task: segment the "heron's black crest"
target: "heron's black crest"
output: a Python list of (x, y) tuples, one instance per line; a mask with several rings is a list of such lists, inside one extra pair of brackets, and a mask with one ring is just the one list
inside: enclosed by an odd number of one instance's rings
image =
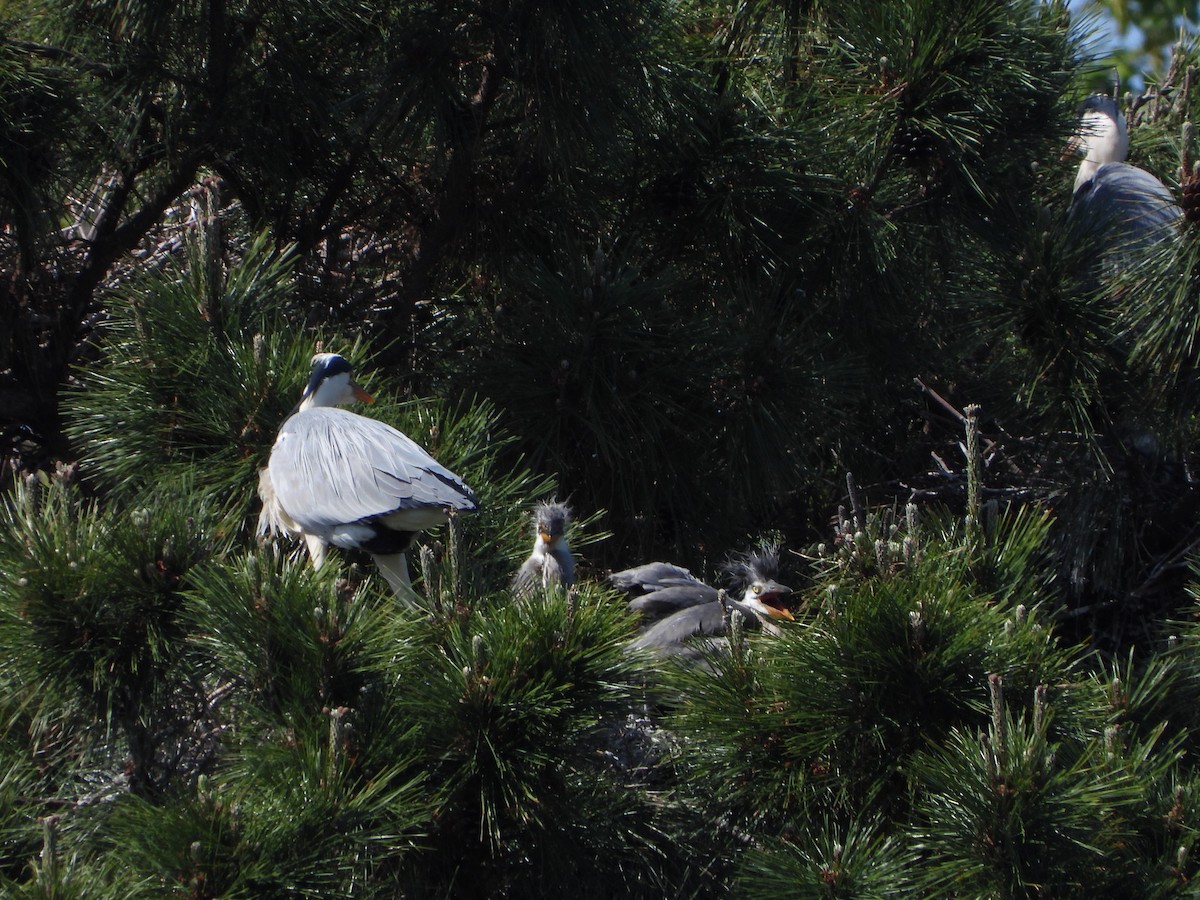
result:
[(314, 356), (312, 360), (312, 368), (309, 382), (304, 392), (304, 397), (312, 394), (323, 381), (330, 377), (340, 374), (349, 374), (352, 370), (351, 365), (347, 359), (339, 354), (329, 353), (322, 353)]
[(321, 373), (324, 377), (351, 372), (351, 365), (347, 359), (339, 354), (329, 353), (324, 353), (313, 356), (312, 370), (314, 374)]
[(538, 531), (556, 537), (563, 536), (570, 521), (570, 510), (567, 504), (554, 501), (547, 501), (539, 504), (534, 511), (534, 517), (535, 525)]
[(1105, 94), (1095, 93), (1086, 98), (1077, 108), (1077, 114), (1081, 115), (1085, 112), (1091, 110), (1097, 110), (1113, 116), (1114, 118), (1118, 112), (1118, 107), (1116, 101), (1111, 97)]
[(780, 546), (776, 543), (762, 544), (758, 549), (733, 555), (721, 568), (737, 586), (745, 587), (757, 581), (770, 581), (778, 578), (780, 566)]

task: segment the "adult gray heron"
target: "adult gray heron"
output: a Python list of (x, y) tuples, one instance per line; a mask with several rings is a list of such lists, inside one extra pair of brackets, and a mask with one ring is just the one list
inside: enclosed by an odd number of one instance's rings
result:
[(571, 515), (567, 504), (554, 501), (547, 501), (538, 504), (533, 513), (535, 537), (532, 551), (515, 576), (512, 587), (517, 596), (527, 596), (538, 587), (548, 589), (560, 586), (569, 591), (575, 584), (575, 562), (567, 541), (567, 536)]
[(1174, 234), (1182, 212), (1169, 189), (1154, 175), (1127, 162), (1129, 135), (1124, 116), (1113, 97), (1095, 93), (1081, 104), (1079, 128), (1070, 146), (1083, 155), (1075, 180), (1069, 216), (1072, 228), (1082, 232), (1102, 232), (1104, 243), (1118, 252), (1144, 249)]
[(461, 478), (438, 463), (413, 440), (388, 424), (339, 408), (356, 400), (369, 403), (375, 399), (353, 380), (350, 362), (336, 353), (321, 353), (313, 357), (312, 374), (297, 406), (280, 427), (267, 467), (261, 470), (259, 490), (263, 505), (259, 521), (259, 533), (303, 536), (315, 569), (320, 567), (330, 545), (369, 553), (397, 596), (407, 600), (413, 595), (405, 555), (418, 533), (447, 521), (451, 514), (477, 511), (477, 498)]
[[(648, 564), (656, 569), (640, 568), (610, 575), (609, 582), (615, 585), (627, 584), (640, 588), (659, 586), (633, 598), (629, 603), (630, 609), (642, 613), (650, 622), (632, 643), (632, 647), (651, 651), (664, 656), (698, 656), (696, 641), (700, 640), (700, 653), (725, 635), (731, 610), (746, 615), (748, 625), (773, 634), (781, 632), (777, 622), (794, 618), (784, 601), (793, 591), (776, 580), (780, 565), (778, 544), (768, 544), (757, 550), (734, 556), (723, 568), (734, 589), (722, 605), (718, 590), (694, 578), (687, 570), (664, 563)], [(651, 580), (647, 575), (658, 575), (658, 582)]]

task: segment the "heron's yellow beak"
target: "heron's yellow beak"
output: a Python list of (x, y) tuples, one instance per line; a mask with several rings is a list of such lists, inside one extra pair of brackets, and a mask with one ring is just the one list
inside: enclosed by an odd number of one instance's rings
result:
[(539, 533), (541, 541), (546, 544), (550, 544), (553, 540), (552, 536), (549, 532), (540, 531)]
[(790, 621), (794, 621), (794, 617), (790, 610), (782, 607), (778, 607), (767, 605), (768, 612), (773, 617)]
[(373, 403), (375, 398), (356, 383), (351, 382), (351, 389), (354, 396), (359, 401), (367, 403)]

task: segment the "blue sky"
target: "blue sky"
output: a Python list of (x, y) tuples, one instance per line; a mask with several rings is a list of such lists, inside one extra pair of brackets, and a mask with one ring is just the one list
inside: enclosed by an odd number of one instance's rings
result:
[[(1144, 35), (1136, 25), (1132, 26), (1125, 35), (1120, 34), (1110, 15), (1092, 12), (1092, 17), (1096, 31), (1092, 39), (1092, 49), (1096, 56), (1101, 58), (1119, 49), (1138, 49), (1144, 44)], [(1089, 5), (1088, 0), (1069, 0), (1068, 4), (1073, 16), (1073, 21), (1079, 21), (1086, 15), (1085, 11)], [(1122, 90), (1127, 88), (1136, 92), (1140, 91), (1144, 85), (1143, 79), (1136, 75)]]

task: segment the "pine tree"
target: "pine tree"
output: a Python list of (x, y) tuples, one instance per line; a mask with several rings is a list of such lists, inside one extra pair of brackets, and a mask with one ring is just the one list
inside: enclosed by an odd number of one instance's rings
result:
[[(14, 276), (4, 289), (0, 395), (8, 469), (0, 509), (0, 880), (5, 894), (65, 897), (776, 896), (1179, 895), (1196, 876), (1196, 655), (1193, 488), (1194, 229), (1132, 267), (1097, 266), (1106, 238), (1071, 228), (1069, 164), (1058, 158), (1090, 76), (1066, 4), (1011, 0), (695, 4), (123, 3), (13, 6), (13, 30), (0, 45), (0, 248)], [(255, 533), (257, 474), (319, 348), (346, 351), (379, 402), (369, 412), (407, 432), (478, 490), (482, 511), (424, 537), (413, 555), (417, 605), (400, 609), (367, 560), (339, 552), (314, 571), (299, 543), (263, 543)], [(785, 542), (796, 619), (774, 635), (730, 615), (727, 647), (690, 666), (632, 652), (638, 625), (598, 572), (662, 554), (697, 570), (766, 532)], [(1192, 194), (1188, 48), (1180, 48), (1177, 80), (1129, 104), (1136, 159)], [(513, 595), (511, 576), (529, 549), (529, 509), (551, 495), (572, 501), (579, 585)]]

